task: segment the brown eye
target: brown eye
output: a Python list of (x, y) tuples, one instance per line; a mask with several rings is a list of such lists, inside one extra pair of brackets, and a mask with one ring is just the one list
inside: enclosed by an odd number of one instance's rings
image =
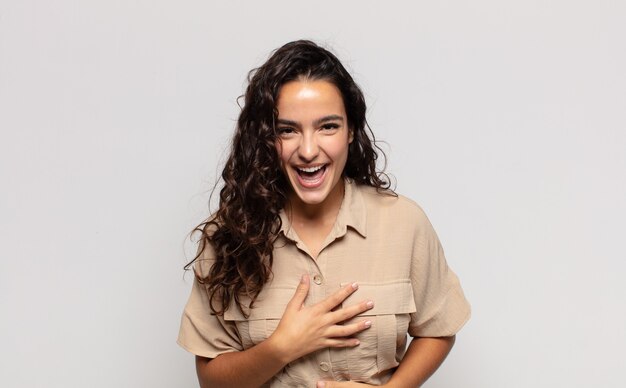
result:
[(322, 129), (327, 130), (331, 130), (338, 129), (339, 127), (339, 125), (334, 123), (327, 123), (329, 124), (324, 124), (322, 127)]

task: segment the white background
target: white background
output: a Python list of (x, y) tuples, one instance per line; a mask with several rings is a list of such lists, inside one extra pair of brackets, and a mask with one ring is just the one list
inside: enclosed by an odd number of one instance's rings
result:
[(414, 2), (372, 1), (261, 2), (153, 1), (0, 0), (0, 386), (5, 387), (196, 387), (193, 357), (175, 345), (179, 319), (193, 278), (181, 270), (193, 250), (185, 235), (208, 214), (209, 193), (221, 166), (238, 111), (235, 99), (244, 89), (246, 72), (264, 61), (271, 50), (293, 39), (310, 38), (332, 47), (364, 89), (369, 105), (369, 122), (389, 155), (388, 171), (397, 178), (397, 191), (422, 204), (443, 241), (450, 266), (458, 273), (473, 308), (473, 317), (460, 333), (454, 351), (427, 387), (499, 388), (504, 387), (625, 387), (626, 303), (624, 234), (626, 210), (626, 3), (606, 0), (507, 1), (495, 0)]

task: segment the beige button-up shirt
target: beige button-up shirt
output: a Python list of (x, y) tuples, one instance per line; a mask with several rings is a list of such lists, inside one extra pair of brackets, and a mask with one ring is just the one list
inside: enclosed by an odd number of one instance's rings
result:
[[(283, 226), (274, 248), (273, 278), (265, 286), (246, 319), (233, 304), (223, 317), (211, 315), (205, 286), (195, 281), (182, 317), (178, 343), (193, 354), (213, 358), (223, 353), (245, 350), (268, 338), (276, 328), (287, 304), (293, 295), (303, 273), (308, 273), (312, 281), (305, 305), (317, 303), (348, 283), (359, 282), (359, 289), (343, 302), (344, 307), (369, 299), (374, 300), (374, 308), (354, 318), (360, 320), (366, 315), (372, 322), (372, 327), (356, 335), (361, 344), (352, 348), (328, 348), (317, 351), (290, 363), (267, 383), (267, 387), (314, 387), (318, 380), (357, 381), (377, 385), (387, 382), (405, 353), (408, 334), (414, 337), (437, 337), (454, 335), (470, 317), (470, 307), (465, 298), (457, 277), (447, 265), (442, 247), (427, 217), (418, 205), (405, 197), (378, 193), (374, 188), (357, 184), (348, 179), (345, 186), (345, 195), (335, 224), (316, 259), (312, 258), (306, 247), (292, 228), (285, 214), (281, 214)], [(206, 275), (213, 259), (213, 250), (205, 249), (202, 259), (196, 263), (196, 269)]]

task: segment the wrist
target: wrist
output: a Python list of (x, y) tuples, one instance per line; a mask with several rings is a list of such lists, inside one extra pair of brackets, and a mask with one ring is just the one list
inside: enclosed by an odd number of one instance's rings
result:
[(278, 362), (283, 366), (287, 364), (293, 360), (288, 349), (280, 339), (273, 334), (264, 342), (268, 349), (268, 353)]

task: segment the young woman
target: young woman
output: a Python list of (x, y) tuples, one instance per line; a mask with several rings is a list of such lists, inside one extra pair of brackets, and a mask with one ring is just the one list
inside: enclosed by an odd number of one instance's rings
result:
[[(439, 240), (420, 206), (393, 192), (376, 168), (377, 153), (373, 137), (366, 124), (364, 95), (335, 55), (309, 41), (295, 41), (278, 48), (264, 65), (251, 72), (231, 151), (222, 174), (223, 181), (218, 212), (195, 230), (201, 233), (199, 252), (191, 263), (196, 274), (191, 295), (183, 313), (178, 343), (196, 356), (197, 372), (201, 387), (356, 387), (382, 384), (391, 387), (418, 387), (437, 369), (453, 346), (456, 333), (468, 319), (471, 311), (455, 274), (448, 268)], [(407, 349), (407, 333), (413, 338)]]

